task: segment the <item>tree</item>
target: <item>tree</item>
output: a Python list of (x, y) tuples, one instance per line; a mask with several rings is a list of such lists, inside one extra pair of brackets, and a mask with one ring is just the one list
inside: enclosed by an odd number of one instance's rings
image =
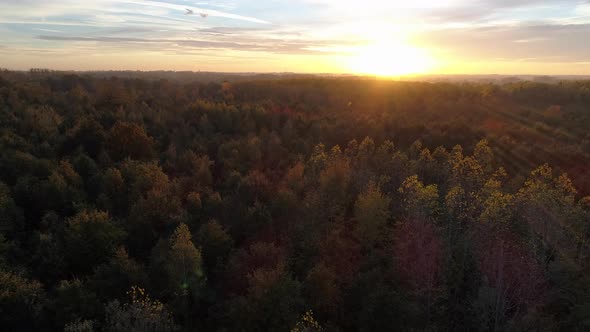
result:
[(113, 159), (119, 161), (128, 158), (140, 160), (148, 160), (152, 158), (154, 154), (153, 146), (153, 139), (149, 137), (143, 128), (133, 123), (117, 122), (111, 129), (107, 139), (107, 143), (110, 155)]
[(577, 192), (568, 176), (564, 174), (554, 178), (552, 168), (545, 164), (532, 171), (530, 177), (516, 195), (517, 212), (529, 226), (535, 235), (539, 246), (541, 258), (544, 262), (545, 269), (547, 269), (550, 262), (554, 260), (557, 252), (562, 251), (573, 252), (575, 244), (571, 239), (577, 236), (575, 231), (578, 221), (574, 220), (579, 208), (575, 203), (575, 197)]
[(311, 304), (322, 317), (328, 317), (335, 318), (339, 308), (341, 306), (343, 299), (343, 292), (337, 274), (323, 262), (320, 262), (313, 267), (308, 273), (304, 285), (307, 302)]
[(481, 220), (485, 222), (497, 222), (506, 223), (512, 220), (511, 219), (513, 196), (509, 194), (505, 194), (501, 192), (494, 192), (488, 197), (484, 203), (484, 209), (481, 216)]
[[(463, 156), (462, 148), (459, 146), (455, 146), (451, 154), (450, 165), (451, 163), (451, 186), (461, 186), (467, 194), (471, 195), (481, 189), (487, 179), (485, 171), (477, 158), (469, 156)], [(486, 144), (480, 144), (478, 150), (477, 148), (479, 158), (486, 162), (491, 158), (487, 152), (491, 153)]]
[(387, 139), (376, 151), (373, 159), (375, 164), (376, 172), (379, 176), (384, 175), (388, 175), (388, 173), (392, 171), (393, 165), (392, 161), (395, 151), (395, 147), (393, 142)]
[(232, 320), (230, 324), (236, 328), (251, 331), (257, 331), (262, 329), (275, 330), (294, 325), (298, 317), (303, 304), (301, 293), (301, 285), (288, 274), (284, 250), (271, 243), (255, 243), (246, 248), (239, 251), (231, 258), (227, 271), (227, 286), (229, 291), (235, 295), (234, 299), (229, 303), (230, 316)]
[(544, 292), (547, 286), (542, 269), (534, 258), (514, 235), (502, 229), (496, 228), (492, 225), (482, 225), (476, 237), (476, 254), (483, 279), (483, 286), (480, 290), (479, 296), (475, 306), (482, 317), (484, 328), (496, 331), (504, 330), (509, 319), (523, 314), (541, 304)]
[(64, 328), (64, 332), (93, 332), (94, 330), (94, 321), (88, 320), (80, 320), (78, 319), (67, 324)]
[(231, 309), (233, 321), (232, 324), (238, 328), (246, 331), (275, 330), (280, 330), (286, 327), (295, 325), (303, 306), (303, 301), (301, 295), (301, 285), (286, 274), (275, 270), (270, 271), (257, 270), (248, 275), (248, 292), (246, 296), (236, 298)]
[[(168, 176), (156, 162), (142, 162), (130, 160), (127, 160), (121, 165), (120, 172), (126, 187), (127, 195), (127, 200), (130, 205), (133, 205), (136, 201), (145, 196), (152, 191), (165, 191), (169, 188), (170, 182)], [(118, 186), (119, 176), (114, 176), (114, 181), (115, 179)]]
[(59, 125), (62, 123), (63, 119), (52, 107), (46, 106), (40, 107), (30, 107), (24, 110), (22, 128), (23, 132), (36, 138), (40, 142), (54, 140), (59, 132)]
[(176, 331), (177, 329), (171, 316), (165, 307), (161, 302), (153, 300), (146, 294), (144, 289), (137, 287), (133, 287), (128, 293), (130, 297), (130, 303), (121, 304), (117, 299), (111, 302), (105, 307), (106, 316), (105, 320), (104, 331), (109, 332), (167, 332)]
[(361, 268), (362, 260), (362, 245), (355, 235), (351, 228), (346, 225), (335, 225), (327, 230), (325, 235), (319, 239), (319, 259), (337, 275), (337, 279), (339, 284), (344, 287), (350, 286), (353, 282)]
[(67, 133), (67, 141), (64, 143), (67, 150), (71, 150), (80, 145), (88, 155), (96, 159), (102, 151), (106, 138), (106, 134), (101, 124), (93, 118), (84, 118), (77, 123), (76, 126)]
[(305, 167), (303, 163), (299, 162), (287, 170), (283, 180), (284, 185), (298, 195), (301, 195), (303, 191), (305, 185), (304, 178)]
[(44, 186), (47, 204), (49, 209), (56, 211), (64, 215), (70, 215), (75, 211), (76, 207), (81, 205), (86, 200), (84, 188), (82, 179), (79, 174), (75, 171), (69, 161), (62, 160), (49, 177)]
[(12, 238), (18, 235), (24, 230), (23, 217), (22, 211), (15, 203), (11, 195), (9, 187), (0, 181), (0, 234), (11, 237)]
[(198, 236), (202, 251), (204, 264), (209, 272), (216, 268), (220, 268), (224, 265), (228, 258), (233, 245), (233, 241), (231, 237), (217, 220), (211, 220), (199, 228)]
[(152, 189), (144, 196), (140, 197), (132, 207), (128, 219), (127, 230), (130, 236), (128, 243), (131, 254), (145, 258), (158, 239), (160, 234), (171, 231), (185, 218), (186, 212), (183, 208), (179, 197), (168, 189)]
[(313, 315), (313, 311), (309, 310), (304, 313), (304, 314), (293, 329), (291, 329), (291, 332), (318, 332), (323, 330), (322, 326), (317, 322)]
[(398, 191), (402, 195), (403, 199), (404, 208), (406, 212), (406, 216), (411, 219), (432, 219), (436, 217), (438, 208), (438, 192), (437, 185), (430, 185), (426, 186), (419, 180), (417, 175), (409, 177), (403, 182)]
[(429, 183), (433, 183), (436, 178), (437, 165), (435, 160), (432, 155), (432, 154), (428, 148), (424, 148), (420, 153), (418, 160), (416, 162), (416, 171), (420, 178), (424, 179), (424, 182)]
[(377, 240), (379, 235), (383, 234), (383, 230), (389, 218), (389, 206), (391, 199), (382, 193), (374, 182), (370, 182), (365, 190), (359, 196), (355, 204), (355, 217), (357, 221), (357, 231), (363, 240), (362, 243), (369, 246)]
[(171, 246), (168, 255), (167, 271), (170, 279), (170, 287), (179, 295), (185, 296), (191, 292), (198, 292), (201, 286), (202, 280), (204, 276), (202, 269), (202, 260), (200, 251), (195, 246), (192, 241), (192, 236), (186, 224), (180, 224), (176, 229), (170, 240)]
[(108, 213), (94, 210), (83, 210), (67, 221), (67, 226), (64, 232), (64, 244), (65, 254), (69, 267), (70, 271), (84, 275), (90, 273), (95, 266), (107, 262), (114, 253), (124, 236), (124, 232), (110, 220)]
[(427, 326), (430, 322), (432, 308), (442, 281), (442, 271), (443, 245), (441, 239), (432, 223), (424, 220), (409, 220), (398, 225), (395, 230), (395, 236), (393, 248), (393, 255), (395, 258), (396, 268), (402, 281), (420, 298), (424, 299), (426, 311)]
[(481, 165), (485, 174), (492, 174), (494, 167), (493, 163), (494, 159), (494, 155), (491, 148), (490, 148), (487, 140), (483, 139), (477, 143), (475, 147), (473, 156), (476, 161)]
[(320, 173), (318, 190), (322, 201), (323, 207), (319, 207), (326, 210), (328, 218), (332, 218), (337, 219), (343, 216), (348, 199), (348, 194), (351, 177), (351, 169), (348, 160), (338, 157), (333, 157), (333, 160), (329, 161), (325, 169)]
[(74, 280), (64, 280), (60, 281), (56, 290), (56, 295), (48, 304), (56, 328), (61, 329), (69, 322), (79, 319), (89, 320), (98, 319), (102, 316), (102, 305), (96, 293), (89, 289), (87, 283), (75, 278)]
[(190, 150), (185, 152), (184, 152), (177, 162), (173, 166), (175, 172), (184, 174), (190, 177), (191, 184), (194, 190), (202, 190), (209, 187), (213, 184), (213, 176), (211, 172), (211, 168), (215, 163), (206, 155), (198, 155)]
[(40, 317), (43, 309), (45, 298), (45, 294), (41, 284), (37, 281), (29, 280), (18, 274), (0, 269), (0, 326), (9, 331), (35, 330), (40, 327), (41, 322)]
[(102, 178), (101, 189), (101, 193), (98, 199), (98, 205), (107, 210), (116, 216), (122, 215), (127, 212), (128, 206), (127, 190), (125, 180), (120, 170), (115, 168), (110, 168), (105, 171)]
[(586, 196), (579, 200), (580, 210), (580, 214), (581, 224), (576, 233), (578, 234), (577, 239), (577, 244), (576, 257), (578, 260), (582, 260), (584, 256), (583, 252), (586, 247), (588, 239), (590, 235), (590, 196)]
[(176, 317), (181, 317), (185, 329), (195, 329), (196, 317), (192, 311), (203, 297), (203, 290), (205, 290), (205, 277), (202, 266), (201, 252), (193, 245), (191, 232), (186, 224), (180, 223), (169, 239), (161, 239), (152, 251), (150, 270), (150, 276), (152, 287), (161, 298), (165, 299), (171, 306), (171, 310)]
[(146, 272), (143, 266), (138, 263), (132, 258), (128, 254), (124, 247), (118, 247), (112, 258), (107, 262), (97, 266), (89, 280), (89, 285), (97, 294), (102, 299), (122, 299), (130, 288), (135, 285), (144, 286), (147, 284)]

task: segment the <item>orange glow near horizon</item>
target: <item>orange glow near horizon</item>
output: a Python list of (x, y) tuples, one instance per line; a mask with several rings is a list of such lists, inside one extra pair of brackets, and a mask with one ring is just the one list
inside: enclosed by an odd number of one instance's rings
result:
[(353, 49), (346, 68), (354, 73), (387, 77), (403, 76), (410, 75), (425, 74), (434, 70), (436, 62), (431, 54), (424, 49), (416, 47), (404, 41), (389, 40), (385, 38), (378, 39), (368, 44)]

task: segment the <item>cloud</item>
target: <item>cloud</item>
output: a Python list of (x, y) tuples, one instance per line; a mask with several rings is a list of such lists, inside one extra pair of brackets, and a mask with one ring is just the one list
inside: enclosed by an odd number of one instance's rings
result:
[(194, 50), (204, 50), (221, 49), (237, 51), (263, 52), (281, 54), (294, 54), (298, 55), (313, 54), (328, 54), (330, 51), (320, 51), (319, 49), (325, 48), (333, 45), (333, 41), (287, 40), (262, 38), (258, 39), (254, 38), (238, 39), (238, 41), (220, 41), (193, 39), (161, 39), (139, 38), (117, 37), (108, 37), (104, 36), (98, 37), (70, 36), (42, 35), (37, 39), (48, 41), (94, 43), (101, 43), (134, 49), (140, 47), (144, 50), (162, 50), (175, 49)]
[(556, 12), (561, 12), (567, 8), (573, 8), (579, 4), (580, 0), (415, 0), (411, 1), (403, 0), (342, 0), (338, 1), (328, 0), (298, 0), (305, 5), (312, 6), (313, 15), (319, 16), (323, 19), (333, 22), (343, 23), (351, 20), (368, 19), (399, 23), (411, 23), (423, 25), (436, 24), (453, 25), (478, 23), (483, 20), (489, 21), (494, 20), (502, 21), (519, 11), (519, 20), (531, 9), (549, 8)]
[(471, 29), (452, 29), (437, 31), (431, 31), (415, 37), (419, 43), (438, 49), (455, 58), (471, 60), (479, 59), (483, 61), (493, 59), (518, 60), (527, 59), (551, 59), (555, 61), (571, 62), (584, 61), (590, 59), (590, 43), (580, 42), (590, 36), (590, 24), (579, 24), (575, 25), (523, 25), (490, 27)]
[(196, 13), (207, 13), (208, 16), (215, 17), (219, 17), (223, 18), (241, 20), (255, 23), (264, 24), (271, 24), (269, 22), (259, 19), (252, 17), (233, 14), (217, 10), (213, 10), (204, 8), (185, 5), (179, 5), (165, 2), (151, 1), (137, 1), (129, 0), (125, 1), (120, 2), (137, 5), (164, 8), (185, 12), (185, 9), (189, 9)]
[(62, 33), (65, 31), (60, 30), (50, 29), (38, 28), (33, 29), (35, 30), (44, 32), (57, 33)]
[(261, 28), (255, 28), (233, 27), (213, 27), (209, 28), (196, 29), (201, 33), (204, 34), (230, 36), (238, 34), (249, 33), (255, 33), (260, 32), (269, 31), (269, 29)]
[(576, 8), (576, 14), (582, 16), (590, 16), (590, 2), (585, 2), (587, 3), (580, 3)]

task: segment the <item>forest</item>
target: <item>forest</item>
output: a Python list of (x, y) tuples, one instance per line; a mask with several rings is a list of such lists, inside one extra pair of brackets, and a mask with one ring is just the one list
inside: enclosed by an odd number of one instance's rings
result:
[(590, 323), (590, 81), (573, 80), (550, 83), (519, 81), (502, 83), (389, 81), (346, 77), (243, 77), (216, 82), (66, 73), (0, 72), (0, 329), (4, 331), (132, 332), (156, 331), (589, 331)]

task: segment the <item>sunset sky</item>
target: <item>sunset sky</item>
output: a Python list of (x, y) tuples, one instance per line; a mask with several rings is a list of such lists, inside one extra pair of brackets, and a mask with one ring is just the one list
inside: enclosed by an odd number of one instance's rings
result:
[[(590, 1), (556, 0), (403, 0), (361, 0), (220, 0), (216, 1), (68, 0), (0, 0), (0, 67), (15, 69), (38, 67), (65, 70), (175, 70), (241, 72), (281, 72), (362, 73), (389, 76), (412, 74), (590, 74)], [(193, 10), (194, 15), (185, 15), (187, 9)]]

